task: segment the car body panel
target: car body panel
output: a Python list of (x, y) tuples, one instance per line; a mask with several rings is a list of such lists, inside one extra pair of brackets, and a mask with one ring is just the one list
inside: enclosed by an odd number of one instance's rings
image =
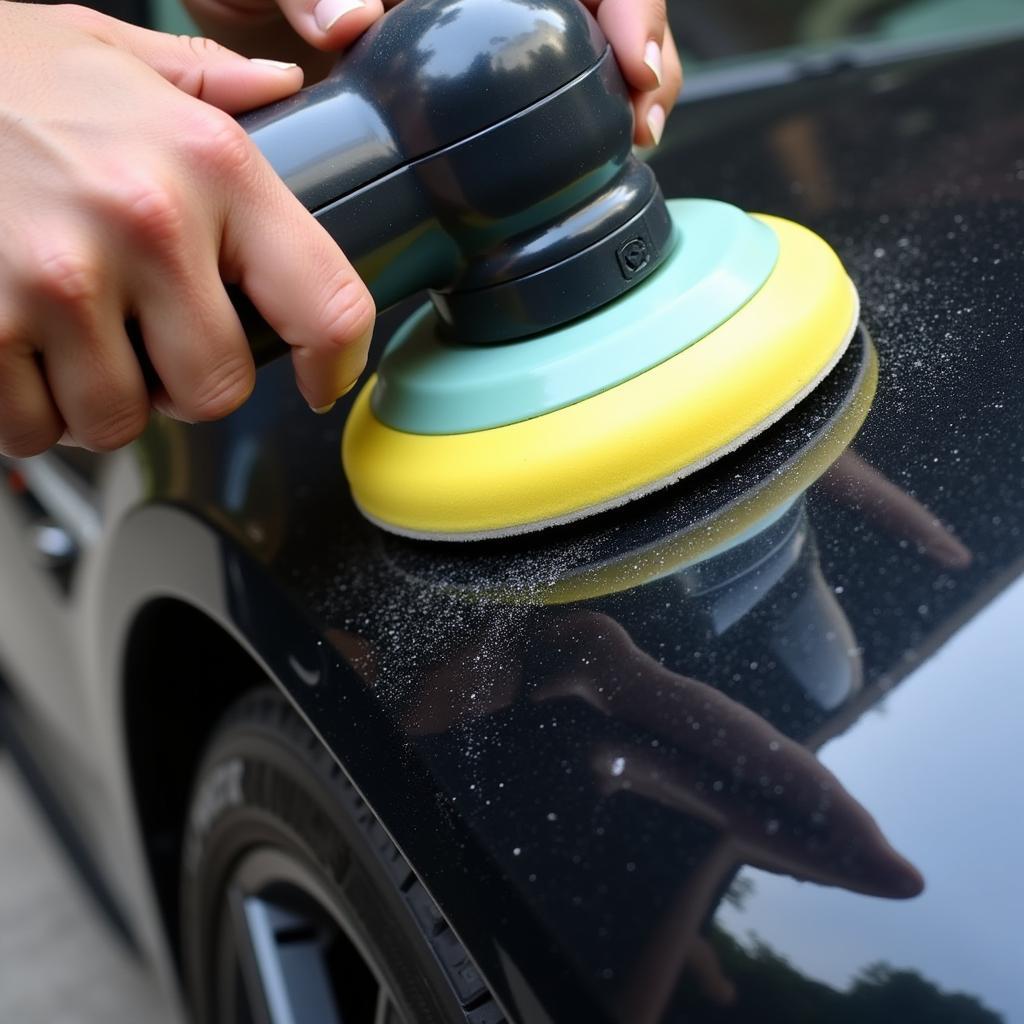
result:
[[(807, 223), (835, 246), (860, 290), (867, 334), (822, 391), (752, 446), (672, 489), (586, 523), (521, 540), (455, 548), (387, 538), (353, 508), (338, 460), (345, 402), (328, 418), (307, 413), (283, 363), (261, 370), (254, 399), (224, 423), (192, 427), (158, 419), (134, 448), (106, 460), (97, 486), (105, 535), (82, 559), (70, 610), (87, 708), (29, 696), (102, 763), (103, 792), (120, 835), (134, 822), (120, 683), (124, 652), (141, 609), (168, 597), (194, 605), (223, 625), (285, 690), (352, 778), (447, 915), (511, 1017), (522, 1021), (862, 1020), (897, 1005), (902, 1019), (1019, 1020), (1020, 806), (1014, 779), (1024, 600), (1024, 360), (1020, 239), (1024, 230), (1024, 122), (1019, 103), (1021, 43), (964, 54), (930, 57), (686, 105), (653, 162), (667, 196), (706, 195)], [(125, 901), (150, 910), (144, 944), (160, 948), (140, 851), (112, 838), (103, 860), (137, 859), (119, 885)], [(837, 428), (848, 394), (862, 386), (865, 418), (851, 448), (799, 476)], [(872, 343), (878, 354), (877, 384), (864, 383)], [(379, 345), (402, 317), (398, 310), (381, 319)]]

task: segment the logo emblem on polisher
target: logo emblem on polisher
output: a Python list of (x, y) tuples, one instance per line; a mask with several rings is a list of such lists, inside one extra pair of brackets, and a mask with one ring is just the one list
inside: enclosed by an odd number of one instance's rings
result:
[(618, 251), (617, 255), (621, 270), (626, 280), (634, 277), (651, 263), (651, 250), (646, 240), (640, 236), (625, 243)]

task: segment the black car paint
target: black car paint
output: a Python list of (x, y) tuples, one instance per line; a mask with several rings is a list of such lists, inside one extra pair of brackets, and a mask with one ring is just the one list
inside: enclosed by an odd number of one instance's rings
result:
[[(675, 118), (654, 165), (666, 195), (709, 195), (809, 223), (835, 245), (862, 292), (864, 321), (880, 353), (879, 391), (845, 466), (827, 475), (772, 526), (781, 575), (758, 560), (719, 584), (727, 596), (766, 584), (721, 631), (707, 590), (678, 574), (576, 605), (545, 605), (538, 595), (612, 547), (680, 528), (770, 477), (774, 463), (820, 425), (809, 405), (730, 460), (625, 511), (526, 541), (458, 549), (396, 542), (367, 525), (352, 506), (337, 458), (343, 410), (323, 420), (305, 412), (284, 364), (262, 370), (253, 401), (223, 424), (190, 428), (159, 420), (133, 450), (149, 494), (116, 528), (103, 603), (104, 646), (121, 651), (141, 607), (170, 596), (197, 606), (228, 628), (286, 690), (362, 791), (456, 928), (511, 1018), (526, 1021), (736, 1021), (798, 1019), (1019, 1020), (1024, 1012), (1014, 980), (1019, 959), (1021, 823), (1012, 783), (1022, 705), (1020, 674), (1024, 504), (1020, 244), (1024, 220), (1024, 121), (1018, 101), (1023, 44), (1014, 44), (693, 104)], [(925, 892), (909, 900), (914, 878), (874, 841), (851, 838), (810, 872), (852, 888), (787, 887), (746, 871), (723, 845), (723, 821), (764, 826), (764, 862), (777, 865), (780, 841), (808, 842), (807, 825), (774, 789), (792, 780), (729, 781), (724, 812), (706, 770), (714, 759), (688, 754), (707, 708), (672, 695), (658, 676), (643, 720), (595, 695), (645, 685), (657, 665), (762, 716), (777, 733), (816, 749), (840, 733), (867, 748), (838, 780), (859, 795), (905, 857), (924, 865)], [(912, 824), (929, 805), (942, 808), (960, 872), (929, 878), (935, 835)], [(621, 628), (649, 659), (606, 652), (593, 666), (594, 638)], [(807, 659), (846, 673), (847, 692), (808, 689)], [(928, 715), (931, 692), (963, 715), (964, 733)], [(880, 959), (923, 976), (876, 971), (849, 990), (846, 975)], [(806, 595), (839, 626), (832, 637), (801, 610)], [(799, 906), (792, 934), (771, 907)], [(1000, 900), (978, 883), (984, 873), (1005, 883)], [(826, 806), (818, 833), (839, 827)], [(759, 891), (777, 894), (760, 910)]]

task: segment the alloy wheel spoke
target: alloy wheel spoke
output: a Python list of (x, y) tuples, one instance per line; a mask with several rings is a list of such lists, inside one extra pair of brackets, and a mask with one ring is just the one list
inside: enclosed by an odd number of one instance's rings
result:
[(323, 941), (317, 930), (304, 918), (256, 896), (247, 896), (235, 888), (229, 895), (230, 914), (234, 939), (245, 991), (254, 1024), (342, 1024), (324, 957)]

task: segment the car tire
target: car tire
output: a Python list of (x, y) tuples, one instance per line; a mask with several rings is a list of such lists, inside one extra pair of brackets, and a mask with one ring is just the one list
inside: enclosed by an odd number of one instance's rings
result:
[(340, 768), (282, 694), (269, 687), (247, 694), (223, 716), (206, 748), (193, 788), (182, 862), (181, 939), (186, 992), (197, 1024), (293, 1021), (297, 1024), (441, 1024), (496, 1024), (505, 1020), (468, 955), (407, 862)]

